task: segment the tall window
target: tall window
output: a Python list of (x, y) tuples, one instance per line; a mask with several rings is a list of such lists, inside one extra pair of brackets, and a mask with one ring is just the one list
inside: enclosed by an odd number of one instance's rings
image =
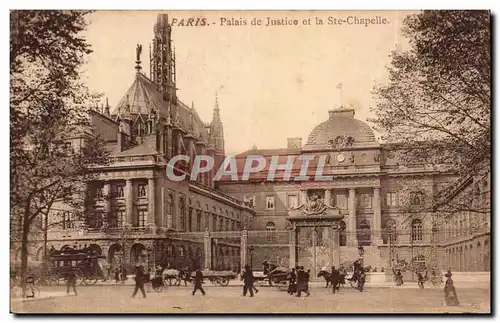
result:
[[(62, 228), (65, 229), (73, 229), (74, 227), (74, 222), (72, 221), (72, 217), (71, 212), (67, 211), (62, 214)], [(22, 222), (22, 217), (21, 220)]]
[(122, 184), (117, 184), (115, 190), (115, 194), (117, 198), (123, 198), (124, 196), (124, 185)]
[(288, 209), (294, 208), (298, 206), (298, 195), (288, 195)]
[(205, 212), (205, 218), (204, 225), (205, 223), (205, 228), (202, 229), (204, 230), (206, 230), (204, 229), (210, 226), (210, 214), (209, 212)]
[(215, 214), (213, 214), (212, 219), (212, 231), (216, 231), (218, 230), (217, 225), (218, 221), (217, 223), (217, 215)]
[(372, 202), (371, 195), (369, 194), (361, 194), (359, 195), (358, 204), (359, 208), (361, 208), (370, 209), (372, 206)]
[(137, 210), (137, 226), (140, 227), (145, 227), (147, 223), (147, 210), (142, 208), (141, 208)]
[[(168, 196), (167, 203), (167, 215), (170, 215), (172, 218), (173, 220), (174, 214), (174, 199), (173, 194), (170, 193)], [(165, 217), (164, 221), (165, 221), (164, 225), (166, 228), (167, 224), (167, 220)]]
[(393, 220), (391, 219), (386, 222), (386, 227), (385, 225), (386, 231), (386, 239), (388, 243), (393, 244), (397, 241), (396, 222)]
[(276, 229), (276, 227), (274, 222), (268, 222), (266, 225), (266, 230), (267, 234), (266, 235), (266, 239), (268, 242), (272, 242), (275, 241), (276, 237), (275, 233)]
[(202, 231), (202, 211), (198, 210), (197, 209), (196, 225), (196, 229), (198, 232)]
[(275, 197), (273, 196), (267, 196), (266, 199), (266, 209), (271, 210), (275, 208)]
[(339, 224), (339, 246), (346, 246), (346, 239), (347, 241), (346, 232), (346, 224), (344, 221), (340, 221)]
[(179, 200), (180, 221), (180, 230), (182, 231), (186, 231), (186, 208), (184, 198), (181, 197)]
[(138, 189), (137, 196), (140, 197), (145, 197), (147, 196), (147, 192), (146, 185), (144, 184), (140, 184), (138, 185)]
[(189, 233), (190, 232), (192, 232), (192, 216), (193, 210), (190, 206), (188, 213), (187, 225)]
[(397, 193), (395, 192), (387, 192), (386, 195), (386, 206), (391, 207), (397, 207)]
[(126, 213), (124, 208), (118, 208), (116, 211), (116, 226), (119, 227), (123, 227), (125, 223), (125, 221)]
[(219, 227), (218, 231), (225, 231), (223, 230), (224, 228), (224, 219), (221, 215), (219, 218)]
[(411, 238), (413, 242), (420, 241), (424, 240), (423, 239), (423, 230), (422, 221), (418, 219), (416, 219), (412, 221), (411, 228)]

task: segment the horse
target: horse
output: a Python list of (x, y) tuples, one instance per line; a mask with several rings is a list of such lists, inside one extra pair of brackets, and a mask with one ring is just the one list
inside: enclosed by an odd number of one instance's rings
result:
[(324, 277), (326, 284), (325, 288), (328, 288), (331, 283), (332, 285), (331, 277), (332, 279), (332, 275), (328, 271), (322, 270), (317, 274), (318, 279), (320, 277)]

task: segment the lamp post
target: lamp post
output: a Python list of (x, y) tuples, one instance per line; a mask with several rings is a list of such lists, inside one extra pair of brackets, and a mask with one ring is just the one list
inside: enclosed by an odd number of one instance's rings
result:
[(149, 246), (148, 245), (146, 249), (147, 255), (147, 268), (148, 266), (147, 270), (149, 273), (149, 269), (151, 268), (151, 262), (152, 248)]
[(252, 246), (249, 247), (250, 259), (250, 267), (253, 271), (253, 259), (254, 247)]

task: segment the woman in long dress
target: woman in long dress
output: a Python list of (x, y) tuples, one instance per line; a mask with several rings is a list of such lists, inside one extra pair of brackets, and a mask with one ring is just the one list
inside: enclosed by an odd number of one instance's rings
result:
[(445, 297), (445, 299), (447, 306), (458, 306), (460, 305), (457, 294), (455, 288), (453, 284), (453, 280), (451, 278), (452, 274), (449, 270), (448, 273), (444, 276), (447, 277), (447, 278), (444, 289)]

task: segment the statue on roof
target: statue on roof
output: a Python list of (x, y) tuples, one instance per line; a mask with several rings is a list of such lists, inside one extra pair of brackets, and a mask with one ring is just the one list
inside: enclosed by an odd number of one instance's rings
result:
[(136, 52), (136, 60), (139, 61), (140, 61), (140, 57), (142, 52), (142, 45), (138, 44), (137, 43)]

